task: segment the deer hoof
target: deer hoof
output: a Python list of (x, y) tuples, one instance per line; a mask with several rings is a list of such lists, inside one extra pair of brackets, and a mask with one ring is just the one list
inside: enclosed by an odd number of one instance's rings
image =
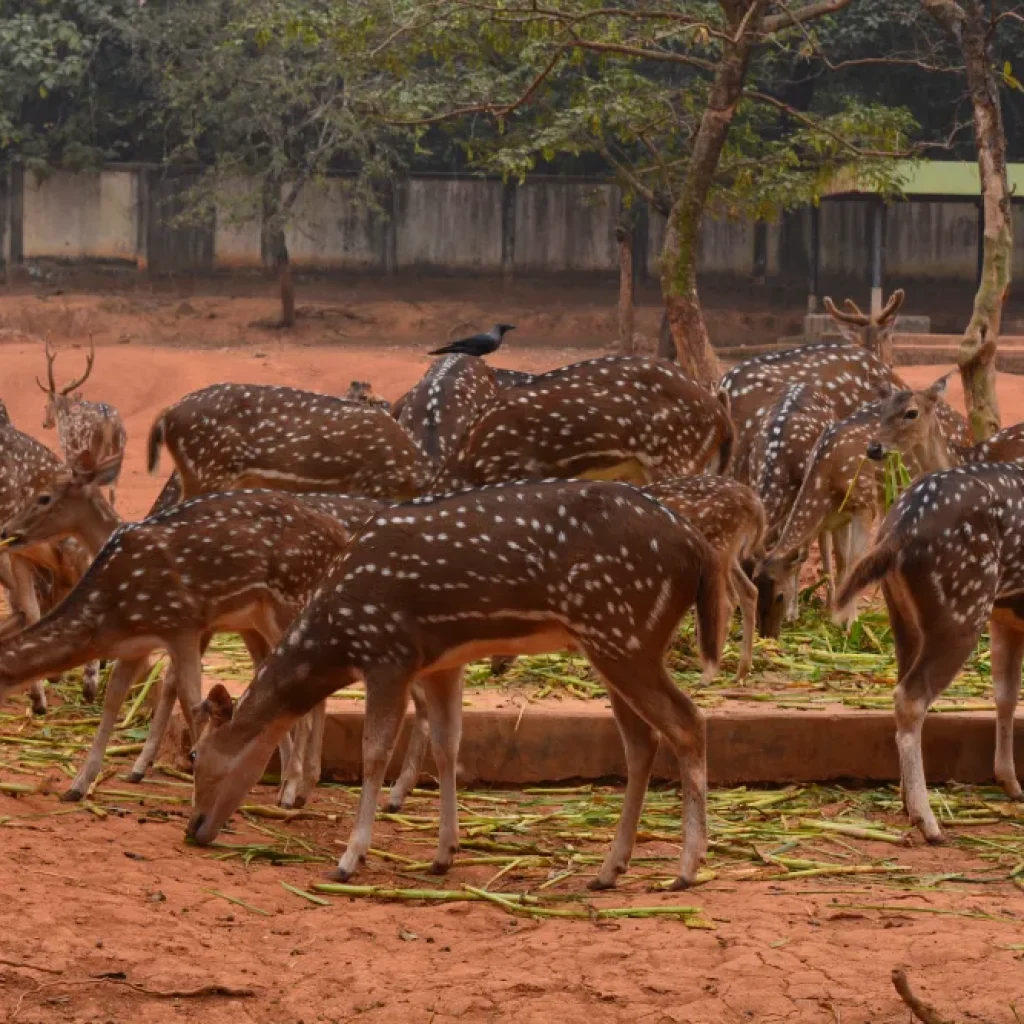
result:
[(349, 881), (353, 876), (353, 872), (344, 870), (339, 867), (336, 867), (324, 874), (325, 880), (336, 882), (345, 883)]
[(607, 880), (598, 876), (587, 882), (587, 888), (592, 891), (605, 891), (614, 889), (616, 886), (616, 880)]
[(435, 859), (431, 864), (428, 870), (429, 874), (433, 875), (442, 876), (447, 874), (451, 866), (451, 861), (446, 861)]
[(38, 704), (34, 703), (32, 705), (32, 712), (34, 716), (44, 716), (47, 712), (47, 708), (45, 703)]
[(694, 883), (686, 878), (680, 876), (673, 880), (668, 887), (668, 891), (684, 891), (690, 889)]
[(144, 778), (144, 773), (139, 771), (132, 771), (127, 776), (127, 781), (130, 783), (137, 784), (142, 782)]
[(70, 788), (60, 795), (60, 801), (69, 803), (78, 802), (82, 800), (85, 794), (81, 791), (74, 788)]

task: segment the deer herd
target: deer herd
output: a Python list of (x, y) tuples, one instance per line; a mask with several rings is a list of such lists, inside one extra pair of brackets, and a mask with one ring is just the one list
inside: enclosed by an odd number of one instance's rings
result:
[[(429, 746), (440, 786), (440, 828), (433, 870), (446, 872), (458, 847), (456, 778), (465, 665), (490, 657), (496, 668), (521, 655), (564, 650), (582, 653), (607, 687), (628, 765), (625, 801), (613, 843), (591, 886), (607, 889), (628, 866), (660, 736), (679, 760), (683, 833), (676, 887), (692, 885), (706, 852), (706, 747), (703, 714), (665, 671), (665, 654), (691, 606), (706, 678), (716, 673), (732, 613), (739, 607), (743, 623), (737, 678), (752, 669), (755, 628), (772, 636), (796, 615), (801, 569), (817, 544), (833, 616), (849, 626), (861, 591), (879, 582), (891, 620), (898, 668), (895, 703), (903, 798), (911, 820), (930, 842), (942, 837), (928, 801), (921, 751), (923, 717), (990, 627), (997, 720), (995, 775), (1010, 798), (1021, 798), (1011, 736), (1024, 656), (1024, 467), (1024, 424), (972, 446), (966, 421), (944, 401), (945, 379), (917, 392), (893, 372), (891, 337), (901, 291), (875, 316), (827, 305), (844, 338), (749, 358), (709, 389), (666, 360), (634, 356), (596, 358), (537, 375), (495, 369), (475, 355), (445, 354), (393, 406), (358, 380), (343, 398), (280, 386), (217, 384), (187, 395), (156, 417), (147, 441), (149, 470), (156, 471), (164, 448), (174, 466), (148, 517), (125, 524), (114, 507), (127, 436), (117, 411), (78, 394), (94, 364), (91, 344), (84, 374), (61, 389), (53, 373), (57, 355), (46, 344), (45, 427), (56, 426), (62, 458), (15, 428), (0, 406), (0, 576), (13, 615), (0, 628), (0, 697), (28, 687), (33, 713), (46, 713), (45, 681), (84, 665), (83, 698), (96, 699), (99, 662), (110, 661), (95, 740), (64, 799), (82, 799), (95, 783), (123, 701), (160, 650), (169, 656), (144, 745), (128, 778), (138, 782), (152, 765), (176, 702), (192, 738), (193, 811), (186, 831), (199, 844), (211, 843), (279, 751), (282, 807), (302, 806), (319, 779), (326, 699), (357, 681), (366, 686), (362, 794), (337, 878), (349, 879), (366, 856), (382, 784), (410, 698), (417, 714), (404, 765), (387, 800), (397, 810), (417, 781)], [(239, 633), (253, 661), (255, 677), (236, 704), (220, 683), (202, 696), (202, 655), (217, 632)], [(895, 450), (916, 479), (881, 520), (883, 462)]]

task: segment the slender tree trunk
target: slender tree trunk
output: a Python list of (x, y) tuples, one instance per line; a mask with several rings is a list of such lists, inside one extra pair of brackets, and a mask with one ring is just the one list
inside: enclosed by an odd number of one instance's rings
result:
[(670, 325), (667, 310), (663, 310), (659, 329), (658, 344), (658, 356), (673, 361), (677, 360), (677, 352)]
[(295, 306), (295, 291), (293, 269), (288, 249), (283, 237), (282, 231), (281, 244), (276, 257), (276, 262), (282, 311), (281, 327), (289, 328), (293, 327), (296, 319)]
[(616, 229), (616, 238), (618, 243), (619, 263), (618, 331), (620, 351), (626, 354), (632, 354), (634, 350), (635, 322), (634, 275), (633, 260), (633, 219), (625, 210)]
[(995, 357), (1003, 307), (1012, 277), (1013, 230), (1011, 196), (1008, 185), (1005, 130), (1003, 124), (998, 82), (987, 47), (988, 25), (986, 6), (977, 0), (956, 3), (951, 0), (922, 0), (923, 6), (961, 48), (972, 106), (984, 215), (982, 268), (971, 319), (960, 346), (958, 360), (972, 432), (976, 441), (983, 441), (999, 430), (1000, 420), (996, 391)]
[(730, 37), (725, 41), (703, 115), (695, 137), (683, 188), (669, 215), (661, 260), (661, 282), (664, 301), (680, 365), (698, 379), (713, 381), (720, 377), (720, 368), (709, 338), (700, 303), (697, 286), (697, 260), (701, 223), (721, 154), (742, 93), (755, 39), (759, 36), (765, 5), (764, 0), (753, 0), (748, 4), (728, 4), (727, 18)]

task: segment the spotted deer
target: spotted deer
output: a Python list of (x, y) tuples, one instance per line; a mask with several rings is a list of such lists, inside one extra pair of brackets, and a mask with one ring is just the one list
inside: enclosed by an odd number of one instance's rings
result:
[[(782, 387), (789, 382), (805, 382), (817, 386), (833, 408), (836, 420), (843, 420), (861, 407), (906, 386), (889, 364), (877, 355), (879, 331), (891, 331), (895, 321), (890, 317), (881, 325), (855, 325), (844, 320), (835, 321), (845, 340), (802, 345), (754, 357), (738, 364), (723, 376), (721, 386), (728, 393), (736, 434), (732, 475), (748, 483), (750, 453), (762, 420), (768, 412)], [(943, 402), (940, 413), (948, 436), (960, 443), (970, 443), (966, 419)]]
[[(87, 401), (75, 392), (84, 384), (91, 374), (95, 359), (95, 347), (91, 342), (84, 373), (65, 387), (58, 389), (55, 379), (54, 367), (57, 354), (46, 341), (45, 346), (47, 365), (47, 386), (36, 377), (36, 383), (47, 396), (43, 425), (44, 429), (57, 428), (59, 444), (65, 462), (71, 466), (83, 452), (96, 450), (98, 438), (102, 437), (106, 446), (102, 454), (113, 455), (124, 451), (127, 441), (127, 435), (120, 415), (115, 408), (107, 404)], [(115, 479), (110, 482), (110, 501), (115, 501)]]
[(479, 411), (498, 391), (493, 370), (481, 359), (465, 355), (446, 355), (434, 361), (420, 381), (403, 396), (394, 415), (435, 465), (442, 465), (457, 448), (467, 428)]
[(931, 844), (941, 842), (944, 836), (929, 805), (921, 747), (921, 735), (928, 708), (951, 683), (975, 647), (987, 622), (990, 628), (992, 677), (997, 711), (995, 777), (1011, 799), (1022, 799), (1013, 757), (1013, 718), (1019, 695), (1024, 648), (1024, 468), (1015, 464), (979, 463), (933, 473), (915, 482), (890, 509), (869, 552), (854, 566), (838, 597), (841, 608), (852, 603), (860, 591), (880, 581), (894, 636), (898, 672), (895, 711), (903, 800), (911, 821)]
[[(201, 697), (201, 657), (213, 632), (239, 632), (257, 665), (311, 595), (329, 563), (343, 551), (350, 535), (337, 520), (289, 495), (271, 491), (242, 491), (195, 498), (142, 522), (116, 527), (73, 592), (45, 617), (0, 647), (0, 697), (33, 681), (98, 657), (116, 658), (105, 693), (101, 720), (88, 755), (63, 799), (80, 800), (95, 779), (120, 706), (155, 649), (167, 650), (172, 670), (157, 702), (148, 737), (130, 776), (137, 782), (152, 762), (177, 696), (194, 737), (192, 709)], [(302, 777), (298, 763), (283, 780), (281, 799), (287, 806), (302, 798), (316, 779)]]
[(610, 356), (575, 364), (538, 375), (530, 385), (500, 391), (482, 409), (468, 429), (457, 452), (448, 461), (432, 485), (434, 491), (514, 480), (554, 478), (616, 479), (641, 484), (709, 471), (723, 473), (729, 464), (733, 435), (727, 399), (713, 395), (668, 361), (653, 358)]
[[(91, 453), (83, 457), (74, 469), (63, 474), (32, 500), (4, 526), (0, 538), (15, 550), (20, 547), (72, 536), (81, 543), (92, 560), (123, 523), (102, 492), (103, 483), (114, 470), (113, 462), (121, 455), (99, 458)], [(282, 803), (293, 805), (304, 802), (307, 790), (319, 778), (320, 746), (325, 708), (321, 707), (286, 741), (282, 753)], [(294, 495), (301, 506), (332, 517), (351, 533), (375, 513), (386, 506), (372, 499), (326, 494)], [(140, 756), (132, 772), (131, 781), (141, 781), (161, 741), (177, 690), (173, 665), (159, 697), (166, 705), (154, 718), (149, 749)], [(300, 761), (290, 764), (293, 742), (301, 745)], [(259, 645), (242, 632), (255, 659), (259, 657)], [(212, 634), (205, 633), (201, 645), (204, 652)], [(303, 766), (302, 756), (309, 743), (309, 762)]]
[[(84, 569), (83, 554), (72, 544), (59, 546), (40, 544), (20, 552), (11, 552), (0, 549), (0, 580), (6, 589), (12, 617), (2, 629), (3, 636), (38, 621), (42, 613), (71, 585)], [(14, 514), (31, 495), (46, 486), (63, 468), (57, 456), (48, 448), (14, 427), (9, 420), (0, 427), (0, 522)], [(47, 706), (43, 682), (39, 679), (30, 687), (29, 694), (33, 713), (44, 714)], [(83, 677), (83, 694), (88, 701), (95, 697), (99, 666), (90, 662)]]
[(854, 414), (825, 428), (813, 450), (802, 482), (784, 525), (764, 560), (763, 573), (779, 583), (792, 576), (810, 544), (824, 532), (832, 534), (837, 574), (841, 582), (847, 569), (867, 548), (872, 523), (879, 509), (880, 468), (865, 458), (866, 446), (877, 428), (882, 405), (880, 401), (866, 406)]
[(344, 396), (345, 399), (362, 402), (371, 406), (379, 407), (390, 413), (392, 404), (375, 392), (371, 383), (353, 380), (350, 384)]
[(492, 371), (496, 382), (499, 388), (519, 387), (531, 385), (535, 380), (537, 375), (521, 371), (511, 369), (496, 367), (492, 367)]
[(837, 308), (829, 296), (824, 298), (824, 306), (841, 333), (848, 341), (861, 346), (888, 366), (894, 366), (892, 339), (897, 320), (897, 315), (904, 302), (905, 294), (903, 289), (896, 289), (878, 314), (864, 314), (852, 299), (846, 298), (843, 311)]
[(451, 866), (458, 844), (455, 771), (460, 739), (462, 675), (466, 662), (490, 655), (580, 649), (607, 683), (625, 748), (628, 778), (624, 806), (613, 845), (591, 887), (608, 889), (627, 868), (660, 732), (678, 758), (682, 782), (683, 838), (676, 889), (692, 884), (706, 852), (706, 754), (703, 715), (666, 673), (662, 660), (683, 614), (696, 602), (704, 659), (717, 663), (725, 586), (721, 561), (697, 530), (649, 497), (619, 483), (550, 481), (535, 484), (500, 486), (428, 499), (385, 511), (358, 534), (234, 707), (225, 689), (215, 687), (195, 715), (201, 730), (195, 750), (193, 812), (186, 832), (202, 846), (212, 842), (262, 772), (278, 740), (298, 718), (335, 690), (363, 679), (366, 689), (362, 790), (351, 838), (334, 874), (344, 881), (354, 874), (368, 851), (378, 796), (414, 679), (424, 691), (441, 791), (439, 843), (431, 870), (441, 874)]
[[(777, 542), (799, 492), (815, 446), (825, 429), (835, 422), (833, 406), (819, 388), (809, 382), (793, 382), (782, 387), (756, 433), (750, 456), (751, 483), (761, 500), (766, 521), (765, 544), (770, 547)], [(783, 619), (794, 620), (798, 613), (799, 576), (807, 552), (802, 550), (799, 557), (782, 572), (778, 582), (769, 574), (757, 573), (754, 581), (758, 592), (758, 611), (760, 630), (765, 636), (778, 636)], [(824, 530), (817, 539), (827, 577), (831, 577), (831, 534)]]
[(948, 373), (925, 389), (898, 391), (882, 404), (878, 426), (866, 449), (868, 458), (881, 461), (889, 451), (898, 451), (926, 471), (950, 468), (965, 463), (992, 462), (1009, 462), (1024, 458), (1024, 424), (1016, 424), (1000, 431), (986, 441), (971, 447), (948, 440), (938, 410), (948, 382)]
[(148, 464), (151, 473), (157, 468), (161, 447), (166, 446), (172, 457), (184, 500), (205, 493), (250, 488), (265, 488), (295, 492), (331, 492), (402, 501), (422, 492), (433, 473), (429, 462), (406, 431), (383, 409), (344, 399), (283, 387), (220, 383), (191, 393), (159, 414), (149, 433)]

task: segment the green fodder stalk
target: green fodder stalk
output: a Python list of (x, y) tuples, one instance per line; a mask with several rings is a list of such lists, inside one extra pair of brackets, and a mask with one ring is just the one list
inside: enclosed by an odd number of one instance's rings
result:
[(903, 491), (907, 489), (913, 480), (901, 454), (898, 450), (887, 453), (885, 461), (884, 478), (884, 503), (886, 512), (893, 505)]

